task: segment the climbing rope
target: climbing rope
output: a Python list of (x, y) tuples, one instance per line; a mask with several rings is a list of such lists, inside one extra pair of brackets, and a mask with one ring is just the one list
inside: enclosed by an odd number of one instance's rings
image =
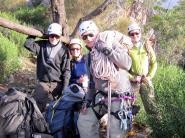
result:
[(106, 56), (102, 53), (97, 50), (98, 49), (93, 48), (91, 52), (92, 60), (91, 64), (91, 68), (95, 77), (99, 79), (105, 80), (109, 80), (112, 81), (116, 79), (118, 79), (119, 75), (117, 70), (114, 64), (109, 60), (107, 56)]

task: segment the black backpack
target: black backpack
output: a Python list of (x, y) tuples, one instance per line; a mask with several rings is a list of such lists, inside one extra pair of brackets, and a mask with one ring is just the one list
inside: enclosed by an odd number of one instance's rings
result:
[(34, 99), (26, 94), (17, 90), (11, 87), (8, 91), (0, 95), (0, 137), (4, 137), (8, 136), (15, 135), (19, 138), (32, 138), (34, 133), (49, 133), (49, 130), (46, 122), (43, 116), (38, 108)]

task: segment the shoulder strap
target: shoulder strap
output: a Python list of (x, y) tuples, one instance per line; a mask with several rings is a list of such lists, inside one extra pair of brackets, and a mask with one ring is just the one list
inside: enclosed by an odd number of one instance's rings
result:
[[(90, 84), (89, 82), (89, 87), (90, 89), (95, 87), (95, 83), (94, 83), (92, 74), (90, 72), (89, 77), (90, 77), (89, 80)], [(88, 61), (89, 73), (91, 69), (90, 70), (91, 62), (91, 56), (89, 52), (88, 56), (88, 60), (87, 63)]]

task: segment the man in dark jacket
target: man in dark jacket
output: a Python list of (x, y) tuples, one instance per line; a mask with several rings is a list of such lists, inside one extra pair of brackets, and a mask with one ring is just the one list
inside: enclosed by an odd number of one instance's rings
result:
[(26, 48), (33, 53), (37, 55), (37, 78), (39, 82), (37, 86), (36, 85), (36, 89), (34, 97), (42, 113), (45, 109), (46, 105), (49, 101), (53, 100), (53, 98), (61, 96), (63, 91), (68, 84), (69, 83), (70, 73), (70, 59), (67, 47), (61, 42), (60, 37), (62, 34), (62, 28), (60, 24), (56, 23), (51, 23), (53, 24), (50, 24), (47, 31), (48, 39), (46, 40), (41, 40), (35, 41), (33, 36), (29, 36), (27, 39), (24, 45), (25, 49)]

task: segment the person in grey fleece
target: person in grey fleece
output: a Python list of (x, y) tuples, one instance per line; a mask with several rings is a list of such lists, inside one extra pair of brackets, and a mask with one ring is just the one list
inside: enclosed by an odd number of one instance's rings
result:
[(39, 82), (35, 89), (35, 93), (34, 97), (36, 101), (41, 112), (44, 112), (47, 104), (48, 103), (52, 100), (56, 98), (61, 96), (63, 91), (68, 85), (70, 77), (70, 56), (67, 48), (64, 43), (61, 42), (60, 37), (62, 34), (62, 28), (60, 24), (56, 23), (51, 23), (53, 24), (50, 24), (47, 30), (48, 39), (40, 40), (35, 41), (34, 36), (28, 36), (25, 42), (24, 47), (33, 53), (37, 56), (37, 78)]
[[(108, 101), (107, 96), (110, 87), (111, 87), (111, 91), (112, 97), (111, 106), (110, 129), (109, 127), (110, 133), (110, 138), (123, 138), (126, 134), (126, 125), (124, 130), (120, 128), (120, 119), (118, 116), (118, 112), (120, 111), (121, 103), (123, 100), (122, 95), (130, 93), (131, 89), (131, 86), (128, 75), (128, 70), (130, 69), (132, 62), (127, 50), (123, 45), (131, 46), (131, 41), (127, 36), (120, 33), (116, 31), (108, 31), (100, 32), (97, 26), (92, 20), (88, 20), (81, 23), (79, 27), (79, 32), (80, 36), (83, 40), (85, 42), (86, 46), (90, 51), (88, 55), (90, 56), (87, 61), (87, 65), (89, 65), (90, 77), (89, 87), (87, 94), (85, 98), (85, 103), (81, 112), (79, 116), (78, 123), (77, 123), (81, 138), (100, 138), (98, 129), (100, 120), (107, 112)], [(115, 99), (115, 101), (112, 100)]]

